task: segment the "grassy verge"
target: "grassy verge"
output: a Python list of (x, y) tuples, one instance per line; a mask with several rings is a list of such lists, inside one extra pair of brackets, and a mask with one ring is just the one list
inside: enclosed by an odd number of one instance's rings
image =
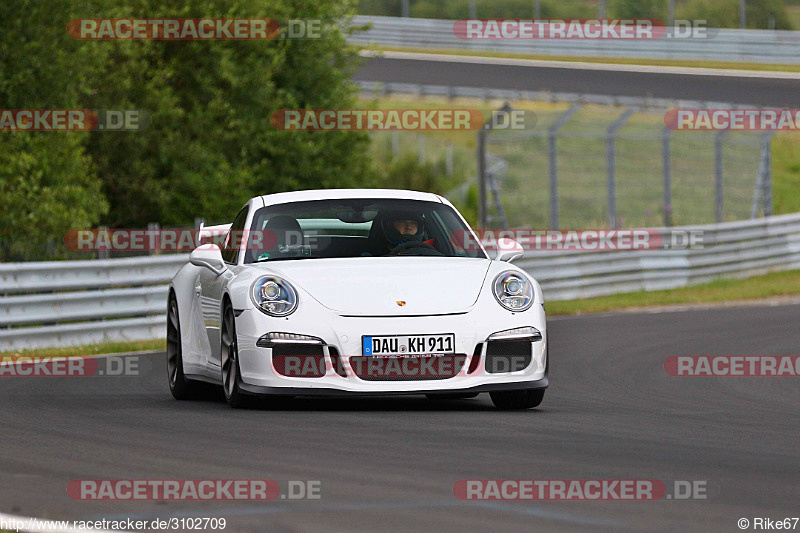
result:
[(384, 51), (409, 52), (484, 57), (554, 61), (600, 63), (604, 64), (658, 66), (741, 70), (791, 72), (800, 72), (800, 65), (794, 64), (779, 64), (700, 60), (655, 59), (641, 58), (568, 56), (554, 55), (535, 55), (514, 53), (441, 49), (428, 49), (369, 46), (365, 49), (375, 51)]
[(711, 304), (732, 301), (756, 300), (773, 297), (800, 295), (800, 271), (795, 270), (767, 274), (742, 280), (736, 279), (719, 280), (704, 284), (679, 289), (656, 291), (645, 291), (582, 299), (546, 302), (547, 315), (572, 315), (613, 311), (617, 310), (687, 304)]
[(155, 340), (104, 343), (84, 346), (53, 348), (35, 349), (27, 349), (19, 351), (0, 352), (1, 355), (51, 356), (56, 357), (91, 355), (114, 353), (126, 353), (130, 352), (164, 350), (165, 348), (165, 340), (161, 339)]

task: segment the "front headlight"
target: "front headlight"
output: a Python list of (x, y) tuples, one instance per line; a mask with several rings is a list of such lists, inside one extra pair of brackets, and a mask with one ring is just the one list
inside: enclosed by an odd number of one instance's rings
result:
[(251, 295), (253, 301), (256, 307), (263, 312), (271, 316), (282, 317), (290, 315), (297, 307), (298, 299), (296, 291), (287, 281), (275, 276), (265, 276), (256, 280), (252, 286)]
[(505, 308), (511, 311), (524, 311), (530, 308), (534, 299), (534, 294), (532, 284), (522, 275), (513, 271), (507, 271), (498, 275), (495, 279), (493, 285), (493, 293), (498, 302)]

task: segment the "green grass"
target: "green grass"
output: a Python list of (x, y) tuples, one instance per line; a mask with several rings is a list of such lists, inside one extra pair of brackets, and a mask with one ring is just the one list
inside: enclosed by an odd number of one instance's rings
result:
[(782, 296), (800, 295), (800, 271), (794, 270), (766, 274), (745, 279), (726, 279), (679, 289), (655, 291), (643, 291), (584, 299), (546, 302), (546, 309), (549, 316), (562, 315), (572, 315), (614, 311), (635, 308), (655, 307), (685, 304), (711, 304), (732, 301), (754, 300)]
[(723, 61), (693, 60), (659, 59), (636, 58), (577, 56), (543, 55), (478, 51), (453, 50), (449, 49), (429, 49), (370, 46), (364, 48), (374, 51), (390, 51), (456, 55), (480, 57), (489, 57), (554, 61), (581, 62), (623, 65), (659, 66), (743, 70), (789, 72), (800, 72), (800, 64), (778, 64)]
[(787, 5), (785, 8), (786, 12), (791, 23), (794, 28), (800, 28), (800, 5)]
[(36, 356), (59, 357), (71, 356), (94, 355), (112, 353), (124, 353), (142, 351), (148, 351), (165, 350), (165, 340), (161, 339), (154, 340), (104, 343), (84, 346), (19, 350), (17, 351), (0, 352), (0, 356), (5, 355), (15, 355)]
[(800, 133), (794, 132), (782, 132), (773, 137), (772, 146), (773, 185), (774, 209), (775, 214), (784, 214), (800, 212)]

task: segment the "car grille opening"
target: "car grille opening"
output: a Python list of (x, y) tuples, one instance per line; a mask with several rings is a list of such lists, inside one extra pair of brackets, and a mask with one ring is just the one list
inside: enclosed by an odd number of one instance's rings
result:
[(348, 375), (344, 363), (343, 358), (340, 357), (339, 352), (337, 348), (329, 345), (329, 353), (334, 371), (340, 376), (346, 378)]
[(350, 366), (354, 374), (361, 379), (367, 381), (419, 381), (448, 379), (454, 377), (460, 373), (466, 363), (466, 354), (450, 354), (449, 355), (388, 357), (354, 356), (349, 358)]
[(467, 374), (473, 374), (477, 370), (480, 363), (481, 358), (481, 354), (483, 343), (478, 343), (475, 348), (471, 362), (467, 372)]
[(488, 341), (485, 366), (487, 373), (505, 373), (519, 371), (526, 369), (531, 364), (532, 358), (532, 342), (529, 340), (516, 340), (512, 341)]
[(326, 372), (326, 362), (322, 345), (295, 344), (280, 344), (272, 347), (272, 362), (276, 373), (286, 377), (319, 378), (324, 376)]

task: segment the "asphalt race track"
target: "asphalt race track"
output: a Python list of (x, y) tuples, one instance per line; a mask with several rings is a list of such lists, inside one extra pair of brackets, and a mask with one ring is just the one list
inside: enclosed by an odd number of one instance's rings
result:
[[(491, 64), (476, 62), (469, 63), (401, 58), (380, 57), (366, 59), (356, 74), (354, 79), (390, 83), (405, 83), (537, 91), (565, 92), (614, 96), (630, 96), (724, 102), (793, 108), (798, 106), (800, 90), (800, 76), (784, 78), (763, 77), (758, 73), (751, 73), (746, 77), (731, 75), (722, 76), (710, 74), (705, 75), (665, 72), (669, 70), (640, 72), (635, 71), (552, 67)], [(629, 68), (622, 66), (610, 68)]]
[[(798, 378), (692, 378), (667, 376), (662, 364), (669, 355), (791, 355), (798, 354), (800, 305), (664, 313), (593, 316), (550, 320), (551, 386), (540, 409), (521, 412), (496, 412), (486, 394), (472, 400), (433, 402), (417, 396), (369, 399), (300, 399), (247, 411), (232, 410), (221, 400), (177, 402), (168, 394), (164, 356), (140, 356), (140, 377), (48, 378), (0, 377), (2, 448), (0, 452), (0, 513), (67, 519), (109, 518), (226, 517), (229, 531), (497, 531), (737, 531), (738, 518), (782, 518), (800, 515), (800, 391)], [(71, 479), (275, 479), (284, 488), (289, 480), (321, 480), (321, 499), (304, 501), (240, 502), (91, 502), (70, 500), (65, 489)], [(453, 497), (453, 485), (459, 479), (659, 479), (671, 487), (674, 480), (706, 480), (707, 500), (620, 502), (464, 502)]]

